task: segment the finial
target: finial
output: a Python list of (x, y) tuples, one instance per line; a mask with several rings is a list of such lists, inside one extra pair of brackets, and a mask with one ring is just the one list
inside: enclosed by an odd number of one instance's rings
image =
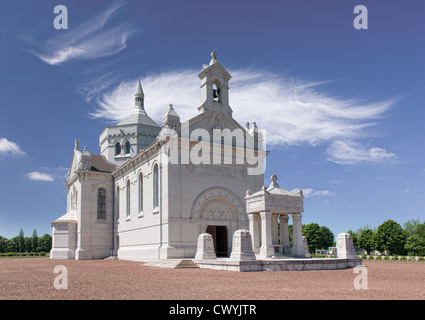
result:
[(279, 188), (279, 186), (276, 181), (278, 180), (277, 176), (273, 174), (270, 178), (270, 180), (273, 182), (270, 184), (270, 188), (271, 187)]
[(250, 129), (249, 128), (250, 123), (248, 122), (246, 122), (246, 129)]
[(211, 65), (217, 62), (216, 58), (217, 58), (218, 55), (217, 52), (213, 51), (211, 54), (212, 59), (210, 61), (209, 65)]
[(298, 194), (303, 197), (303, 191), (300, 189), (299, 188)]

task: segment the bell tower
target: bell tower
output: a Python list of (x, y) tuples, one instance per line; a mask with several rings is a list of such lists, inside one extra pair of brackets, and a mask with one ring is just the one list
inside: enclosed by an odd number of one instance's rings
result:
[(226, 115), (232, 115), (232, 110), (229, 105), (229, 96), (228, 92), (229, 90), (228, 83), (231, 78), (231, 76), (217, 59), (217, 54), (215, 51), (211, 53), (211, 58), (209, 65), (203, 65), (203, 68), (201, 72), (198, 76), (201, 80), (201, 105), (198, 109), (200, 113), (207, 111), (211, 113), (216, 112), (220, 112)]

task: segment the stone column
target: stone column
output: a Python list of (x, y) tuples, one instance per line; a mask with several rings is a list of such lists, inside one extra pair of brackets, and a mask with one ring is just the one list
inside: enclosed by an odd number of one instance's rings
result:
[(280, 244), (283, 245), (283, 253), (290, 254), (290, 246), (289, 235), (288, 224), (289, 216), (287, 215), (281, 215), (280, 218), (281, 223), (280, 226)]
[(258, 213), (250, 213), (249, 215), (248, 213), (249, 225), (249, 230), (251, 235), (252, 241), (252, 247), (255, 253), (259, 253), (260, 249), (260, 238), (258, 225), (259, 215)]
[(261, 220), (262, 240), (260, 251), (260, 257), (263, 259), (270, 257), (274, 254), (274, 250), (272, 246), (271, 222), (271, 212), (267, 211), (264, 211), (260, 213)]
[(271, 221), (272, 239), (272, 244), (275, 245), (279, 244), (278, 235), (279, 237), (278, 230), (278, 216), (280, 216), (276, 214), (272, 214), (271, 217)]
[(302, 214), (300, 213), (294, 213), (292, 214), (293, 226), (293, 245), (291, 253), (292, 256), (303, 257), (305, 257), (305, 255), (302, 237), (302, 224), (301, 220), (302, 218)]

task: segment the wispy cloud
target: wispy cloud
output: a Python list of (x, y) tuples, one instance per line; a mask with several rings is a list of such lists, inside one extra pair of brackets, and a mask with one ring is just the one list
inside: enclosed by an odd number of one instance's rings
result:
[(38, 171), (34, 171), (27, 174), (29, 178), (29, 179), (33, 180), (42, 181), (46, 181), (50, 182), (54, 181), (54, 179), (51, 175), (46, 173), (42, 173)]
[(0, 138), (0, 155), (4, 155), (17, 156), (24, 155), (25, 153), (19, 146), (18, 144), (12, 141), (10, 141), (6, 138)]
[[(309, 197), (322, 196), (333, 196), (334, 194), (334, 193), (328, 190), (315, 190), (311, 188), (303, 188), (305, 189), (301, 189), (303, 193), (303, 196), (307, 198)], [(294, 189), (290, 191), (298, 194), (299, 189)]]
[(116, 54), (126, 48), (127, 39), (130, 34), (130, 23), (124, 23), (111, 27), (106, 24), (124, 3), (121, 1), (116, 1), (106, 11), (87, 22), (75, 27), (55, 38), (49, 40), (37, 51), (33, 49), (33, 53), (42, 60), (51, 65), (58, 65), (73, 59), (77, 60), (90, 59), (109, 56)]
[(35, 171), (27, 173), (27, 177), (31, 180), (40, 181), (52, 182), (56, 180), (57, 179), (62, 179), (66, 177), (66, 172), (67, 174), (68, 169), (63, 167), (52, 168), (42, 167), (39, 171)]
[(338, 140), (331, 143), (331, 144), (327, 150), (329, 156), (328, 160), (329, 160), (335, 163), (353, 165), (366, 162), (379, 163), (390, 160), (395, 160), (397, 157), (395, 153), (388, 152), (386, 149), (378, 147), (370, 147), (362, 145), (359, 143), (351, 141), (342, 141)]
[[(365, 138), (370, 138), (370, 130), (396, 101), (392, 100), (367, 103), (353, 99), (344, 99), (333, 97), (318, 90), (325, 82), (308, 82), (297, 79), (288, 79), (272, 73), (246, 69), (229, 70), (233, 77), (230, 83), (230, 104), (234, 112), (233, 116), (242, 124), (255, 121), (259, 127), (266, 130), (268, 147), (276, 148), (307, 144), (314, 146), (325, 143), (330, 144), (328, 151), (331, 161), (343, 164), (354, 163), (370, 158), (376, 161), (395, 156), (381, 148), (373, 148), (366, 150), (358, 141)], [(145, 94), (145, 107), (149, 115), (159, 123), (171, 102), (183, 121), (195, 116), (200, 102), (199, 80), (196, 76), (200, 70), (177, 70), (140, 77)], [(91, 97), (96, 103), (96, 109), (90, 113), (91, 117), (105, 119), (118, 122), (129, 115), (133, 108), (133, 94), (138, 79), (132, 79), (120, 83), (104, 92), (98, 91), (96, 97)]]

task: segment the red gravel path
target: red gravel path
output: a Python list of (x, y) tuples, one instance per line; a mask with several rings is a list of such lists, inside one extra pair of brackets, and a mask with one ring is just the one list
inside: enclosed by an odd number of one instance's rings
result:
[[(367, 267), (368, 283), (368, 290), (356, 290), (353, 284), (355, 277), (359, 275), (354, 273), (354, 269), (323, 271), (289, 271), (249, 272), (245, 273), (202, 269), (171, 269), (146, 266), (139, 262), (112, 260), (84, 261), (66, 260), (50, 260), (46, 258), (29, 258), (25, 259), (0, 259), (0, 300), (30, 299), (34, 300), (77, 299), (95, 299), (180, 300), (269, 300), (292, 299), (316, 300), (331, 299), (349, 300), (366, 299), (394, 299), (425, 300), (425, 262), (377, 261), (363, 261), (363, 265)], [(59, 290), (54, 288), (54, 279), (59, 275), (52, 272), (57, 265), (66, 266), (68, 274), (68, 289)]]

